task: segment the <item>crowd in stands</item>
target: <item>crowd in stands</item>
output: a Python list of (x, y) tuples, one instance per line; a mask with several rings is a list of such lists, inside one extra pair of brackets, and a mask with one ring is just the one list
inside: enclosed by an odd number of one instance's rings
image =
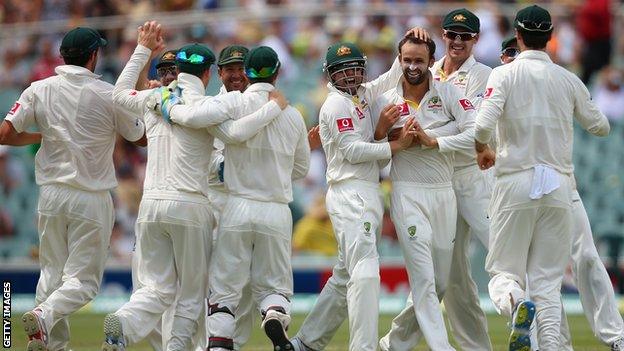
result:
[[(356, 41), (368, 56), (368, 76), (375, 77), (389, 68), (396, 54), (396, 45), (406, 28), (422, 26), (432, 34), (437, 45), (436, 58), (440, 58), (444, 51), (441, 35), (441, 15), (425, 15), (410, 13), (400, 16), (373, 15), (363, 16), (343, 9), (380, 3), (390, 6), (395, 3), (422, 3), (426, 1), (316, 0), (318, 4), (328, 9), (324, 15), (287, 17), (275, 20), (222, 20), (218, 24), (200, 23), (167, 31), (167, 47), (173, 49), (189, 42), (205, 43), (217, 53), (224, 46), (235, 43), (251, 46), (268, 45), (278, 52), (283, 68), (278, 85), (304, 116), (309, 127), (317, 124), (318, 110), (326, 95), (326, 79), (322, 72), (322, 59), (329, 44), (339, 40)], [(555, 33), (548, 49), (555, 60), (578, 74), (590, 87), (596, 102), (609, 118), (617, 123), (624, 117), (624, 74), (619, 64), (623, 56), (618, 50), (621, 39), (613, 35), (620, 28), (613, 28), (615, 8), (611, 9), (607, 0), (586, 0), (577, 4), (553, 2), (560, 11), (555, 12)], [(54, 20), (67, 20), (67, 29), (83, 24), (90, 17), (125, 15), (138, 20), (153, 12), (199, 10), (216, 11), (226, 8), (239, 8), (243, 11), (270, 11), (271, 7), (296, 4), (298, 0), (34, 0), (5, 0), (0, 3), (0, 26), (18, 23)], [(1, 247), (0, 258), (16, 255), (28, 256), (37, 242), (36, 223), (36, 187), (32, 173), (34, 149), (26, 148), (19, 150), (0, 146), (0, 239)], [(35, 35), (0, 37), (0, 114), (4, 115), (22, 90), (33, 81), (53, 75), (55, 66), (62, 64), (58, 51), (63, 32), (45, 33)], [(332, 256), (337, 252), (330, 222), (324, 208), (325, 160), (322, 150), (313, 151), (310, 172), (304, 180), (296, 184), (295, 197), (292, 207), (295, 224), (293, 247), (295, 254), (318, 254)], [(134, 228), (145, 171), (146, 151), (119, 138), (114, 155), (119, 186), (115, 191), (116, 219), (111, 247), (112, 257), (123, 263), (129, 263), (134, 241)], [(503, 7), (511, 2), (471, 2), (463, 4), (475, 11), (481, 22), (481, 34), (475, 49), (476, 60), (493, 67), (498, 66), (501, 41), (513, 33), (510, 23), (511, 17), (504, 14)], [(113, 84), (136, 45), (136, 27), (135, 23), (101, 32), (110, 43), (103, 50), (96, 71)], [(393, 225), (386, 215), (380, 247), (382, 254), (400, 254)], [(220, 84), (214, 73), (207, 93), (215, 94)], [(383, 187), (388, 197), (390, 184), (386, 182)], [(10, 240), (20, 237), (17, 244)]]

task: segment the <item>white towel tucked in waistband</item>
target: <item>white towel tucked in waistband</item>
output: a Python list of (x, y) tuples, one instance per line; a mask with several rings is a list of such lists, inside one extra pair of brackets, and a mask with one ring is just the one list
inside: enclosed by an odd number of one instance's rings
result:
[(560, 187), (560, 174), (550, 166), (542, 164), (534, 166), (534, 173), (531, 186), (531, 190), (529, 196), (532, 199), (540, 199), (544, 195), (549, 194)]

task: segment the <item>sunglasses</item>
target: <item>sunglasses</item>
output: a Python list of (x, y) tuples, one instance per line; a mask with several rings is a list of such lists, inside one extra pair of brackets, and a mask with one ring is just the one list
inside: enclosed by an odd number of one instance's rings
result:
[(518, 26), (528, 31), (548, 32), (552, 30), (553, 28), (552, 22), (537, 22), (529, 21), (523, 20), (525, 21), (519, 21), (517, 22)]
[(444, 30), (443, 35), (447, 38), (451, 40), (454, 40), (459, 37), (461, 41), (468, 41), (475, 38), (478, 34), (477, 33), (463, 32), (457, 32), (449, 30)]
[(177, 75), (177, 68), (174, 64), (173, 66), (169, 66), (163, 67), (158, 68), (157, 71), (158, 76), (163, 77), (169, 74)]
[(250, 67), (245, 69), (245, 72), (248, 78), (256, 79), (259, 78), (267, 78), (272, 76), (280, 66), (280, 62), (278, 61), (277, 61), (274, 67), (263, 67), (262, 69), (258, 70), (254, 68)]
[(195, 64), (201, 64), (205, 62), (206, 60), (207, 59), (203, 56), (198, 54), (191, 54), (188, 58), (186, 52), (182, 51), (179, 51), (176, 56), (176, 60), (181, 62)]
[(518, 48), (510, 47), (508, 48), (507, 48), (502, 51), (502, 55), (505, 56), (512, 58), (515, 58), (520, 52)]

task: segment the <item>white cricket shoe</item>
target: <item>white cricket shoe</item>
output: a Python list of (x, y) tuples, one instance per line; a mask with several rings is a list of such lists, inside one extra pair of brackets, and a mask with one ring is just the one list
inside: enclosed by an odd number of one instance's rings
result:
[(288, 325), (290, 321), (290, 316), (275, 310), (268, 310), (264, 319), (261, 327), (272, 342), (274, 351), (294, 351), (294, 347), (288, 338), (285, 329)]
[(624, 351), (624, 337), (617, 339), (616, 341), (611, 344), (611, 351)]
[(38, 308), (36, 308), (31, 311), (24, 313), (22, 319), (24, 329), (29, 339), (27, 346), (27, 351), (46, 351), (48, 350), (47, 346), (48, 338), (46, 327), (42, 315), (42, 311)]
[(104, 320), (104, 326), (105, 340), (102, 346), (101, 351), (125, 351), (125, 345), (124, 341), (121, 321), (117, 315), (110, 313), (112, 314), (107, 314)]

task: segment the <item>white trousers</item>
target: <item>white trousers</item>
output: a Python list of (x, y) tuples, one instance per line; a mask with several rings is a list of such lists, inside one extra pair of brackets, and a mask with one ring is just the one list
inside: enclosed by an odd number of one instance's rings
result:
[(69, 328), (68, 317), (92, 300), (99, 291), (110, 242), (110, 238), (114, 221), (114, 211), (111, 197), (109, 191), (95, 192), (85, 191), (61, 184), (41, 185), (38, 206), (39, 258), (41, 273), (36, 289), (35, 304), (43, 311), (43, 319), (48, 332), (48, 349), (54, 351), (66, 349), (69, 341)]
[[(615, 299), (613, 287), (607, 272), (595, 246), (589, 220), (582, 201), (576, 189), (573, 193), (573, 217), (574, 223), (572, 233), (572, 270), (579, 293), (584, 312), (592, 330), (599, 340), (609, 345), (624, 336), (624, 323), (618, 309), (618, 305)], [(561, 330), (563, 349), (572, 350), (570, 333), (566, 319), (565, 313), (562, 308), (562, 326)]]
[[(453, 188), (457, 201), (457, 207), (458, 211), (452, 262), (447, 287), (443, 299), (449, 323), (456, 341), (462, 350), (473, 351), (492, 350), (487, 327), (487, 319), (479, 303), (478, 289), (471, 276), (471, 271), (469, 251), (472, 232), (487, 249), (489, 234), (489, 219), (487, 215), (487, 210), (490, 199), (492, 179), (491, 175), (480, 170), (475, 166), (471, 166), (453, 173)], [(411, 294), (407, 301), (406, 306), (393, 321), (390, 331), (380, 340), (380, 346), (384, 351), (389, 349), (390, 344), (393, 351), (411, 350), (419, 343), (421, 334), (416, 323)]]
[(291, 262), (292, 217), (288, 204), (257, 201), (230, 195), (221, 216), (215, 249), (210, 265), (210, 295), (211, 313), (208, 318), (208, 327), (211, 346), (214, 340), (233, 341), (236, 323), (234, 318), (246, 285), (250, 286), (252, 298), (262, 311), (266, 311), (269, 307), (280, 307), (289, 315), (293, 284)]
[(570, 176), (559, 175), (561, 184), (559, 188), (537, 200), (531, 200), (529, 196), (533, 174), (533, 169), (502, 176), (496, 179), (490, 207), (491, 223), (489, 252), (486, 261), (486, 270), (490, 275), (491, 279), (488, 286), (490, 296), (499, 313), (510, 316), (513, 308), (510, 297), (516, 302), (527, 297), (525, 293), (527, 281), (530, 288), (529, 297), (535, 304), (539, 347), (541, 351), (559, 350), (561, 312), (560, 291), (563, 274), (571, 253), (572, 207), (572, 190)]
[[(450, 273), (457, 212), (455, 195), (450, 184), (432, 185), (416, 185), (404, 182), (394, 182), (392, 193), (392, 216), (404, 257), (410, 283), (413, 306), (412, 314), (417, 320), (416, 328), (419, 328), (431, 350), (455, 350), (450, 346), (440, 305), (440, 301), (444, 295)], [(390, 342), (388, 346), (394, 351), (394, 345)]]
[(133, 344), (145, 338), (156, 326), (165, 310), (174, 304), (176, 293), (179, 293), (171, 330), (171, 336), (165, 346), (165, 350), (192, 350), (192, 336), (197, 332), (199, 318), (204, 312), (204, 301), (206, 294), (207, 264), (210, 253), (213, 217), (206, 199), (199, 201), (161, 200), (143, 199), (140, 206), (137, 222), (138, 240), (136, 250), (141, 253), (137, 271), (140, 288), (133, 293), (129, 301), (120, 308), (116, 313), (121, 319), (126, 344)]
[(350, 340), (349, 351), (373, 351), (377, 349), (380, 279), (379, 274), (379, 259), (376, 243), (380, 234), (383, 211), (383, 207), (378, 184), (364, 181), (350, 180), (330, 185), (326, 198), (326, 205), (339, 247), (338, 263), (334, 266), (333, 273), (322, 290), (313, 308), (307, 316), (297, 335), (306, 345), (316, 350), (324, 349), (347, 316), (349, 320)]
[[(235, 314), (234, 348), (236, 350), (240, 350), (248, 341), (251, 335), (255, 318), (254, 310), (258, 309), (252, 297), (250, 284), (247, 284), (243, 289), (240, 301)], [(208, 194), (209, 201), (216, 220), (215, 229), (213, 239), (214, 244), (217, 238), (219, 221), (228, 197), (227, 193), (211, 188)], [(207, 345), (205, 345), (202, 349), (197, 351), (204, 351)], [(206, 329), (206, 335), (208, 335), (207, 327)]]

